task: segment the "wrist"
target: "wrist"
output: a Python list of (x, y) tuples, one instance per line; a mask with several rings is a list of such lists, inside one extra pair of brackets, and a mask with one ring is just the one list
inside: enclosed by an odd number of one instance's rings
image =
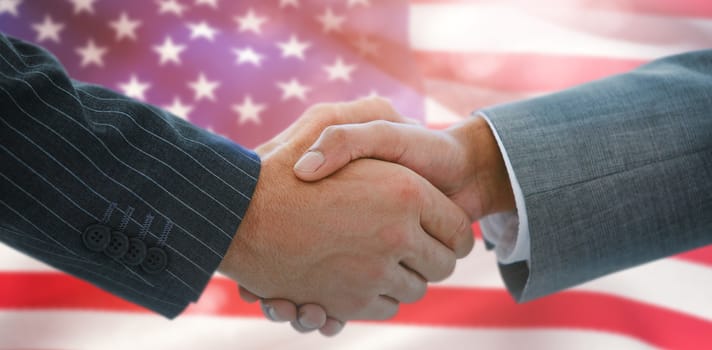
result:
[(467, 161), (473, 162), (473, 173), (471, 177), (478, 195), (480, 196), (480, 203), (482, 210), (482, 216), (505, 211), (510, 211), (516, 208), (512, 187), (503, 157), (495, 136), (494, 132), (484, 117), (478, 116), (466, 120), (455, 129), (453, 135), (466, 147)]

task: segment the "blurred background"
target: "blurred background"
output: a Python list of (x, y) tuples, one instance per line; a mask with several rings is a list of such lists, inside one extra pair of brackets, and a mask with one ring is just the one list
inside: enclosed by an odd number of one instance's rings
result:
[[(253, 148), (291, 124), (310, 104), (379, 95), (390, 100), (402, 114), (421, 120), (432, 128), (444, 128), (485, 106), (536, 96), (627, 71), (662, 56), (712, 47), (712, 0), (550, 0), (528, 1), (502, 0), (239, 0), (0, 0), (0, 31), (42, 45), (59, 58), (74, 79), (99, 84), (166, 109), (195, 124)], [(432, 286), (422, 302), (404, 306), (394, 319), (383, 322), (352, 322), (335, 338), (298, 334), (287, 325), (265, 321), (257, 305), (240, 302), (235, 285), (218, 274), (198, 302), (172, 322), (0, 245), (0, 349), (474, 349), (712, 349), (712, 246), (630, 269), (527, 304), (516, 305), (503, 287), (493, 253), (485, 251), (476, 225), (478, 241), (474, 252), (460, 263), (451, 279)]]

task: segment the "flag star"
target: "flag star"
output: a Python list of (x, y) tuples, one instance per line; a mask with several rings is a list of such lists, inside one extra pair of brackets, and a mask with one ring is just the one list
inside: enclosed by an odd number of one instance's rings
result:
[(122, 90), (125, 95), (131, 97), (136, 98), (141, 100), (145, 100), (145, 94), (146, 90), (150, 87), (150, 84), (142, 82), (135, 76), (137, 75), (132, 75), (129, 82), (119, 84), (120, 89)]
[(36, 23), (32, 25), (33, 28), (37, 33), (36, 41), (41, 42), (45, 40), (50, 40), (59, 43), (60, 39), (59, 33), (64, 29), (64, 24), (58, 22), (54, 22), (50, 16), (46, 15), (42, 23)]
[(243, 49), (234, 48), (233, 51), (237, 56), (236, 59), (236, 63), (239, 65), (245, 63), (251, 63), (256, 66), (260, 66), (261, 62), (264, 58), (264, 56), (258, 53), (251, 48), (247, 47)]
[(190, 88), (194, 90), (195, 94), (195, 100), (198, 101), (204, 98), (215, 102), (215, 89), (221, 84), (217, 81), (209, 81), (201, 71), (197, 80), (188, 84)]
[(172, 102), (172, 104), (168, 106), (164, 106), (164, 109), (178, 117), (185, 120), (188, 120), (190, 112), (195, 108), (191, 105), (183, 104), (179, 97), (175, 97)]
[(131, 40), (136, 40), (136, 30), (141, 24), (141, 20), (133, 20), (129, 18), (126, 12), (122, 12), (118, 19), (109, 23), (110, 27), (114, 29), (116, 33), (116, 40), (119, 41), (126, 37)]
[(323, 14), (319, 16), (317, 16), (317, 20), (322, 23), (322, 28), (325, 33), (328, 33), (332, 31), (341, 31), (341, 27), (346, 17), (334, 14), (331, 8), (327, 8)]
[(249, 9), (247, 13), (241, 17), (236, 15), (235, 19), (238, 23), (240, 32), (248, 31), (252, 31), (256, 34), (261, 34), (261, 27), (264, 23), (266, 21), (266, 17), (261, 17), (255, 14), (254, 9)]
[(74, 14), (79, 14), (85, 11), (90, 14), (94, 14), (94, 7), (93, 9), (94, 3), (98, 0), (68, 0), (73, 4), (74, 8)]
[(14, 16), (18, 16), (19, 13), (17, 8), (21, 4), (22, 0), (0, 0), (0, 14), (7, 13), (8, 13)]
[(360, 36), (358, 40), (355, 43), (355, 45), (358, 50), (360, 55), (365, 56), (376, 56), (378, 52), (379, 45), (369, 39), (365, 36)]
[(351, 81), (351, 73), (356, 69), (356, 65), (346, 65), (339, 56), (333, 65), (323, 67), (328, 72), (328, 80), (342, 80), (347, 82)]
[(293, 78), (288, 82), (277, 82), (278, 87), (282, 90), (282, 100), (287, 100), (291, 98), (295, 98), (304, 101), (306, 98), (306, 93), (312, 89), (307, 86), (299, 83), (297, 79)]
[(371, 5), (370, 2), (370, 0), (348, 0), (348, 7), (354, 7), (360, 5), (367, 7)]
[(80, 67), (84, 67), (91, 64), (94, 64), (98, 66), (103, 66), (103, 55), (105, 55), (107, 51), (106, 47), (97, 46), (92, 39), (89, 39), (85, 47), (77, 47), (76, 51), (81, 57)]
[(197, 5), (205, 5), (214, 8), (218, 8), (218, 0), (196, 0), (195, 3)]
[(170, 36), (167, 36), (162, 45), (155, 45), (152, 49), (160, 55), (160, 64), (162, 65), (168, 62), (173, 62), (178, 65), (181, 63), (180, 58), (180, 54), (186, 49), (186, 45), (176, 45), (172, 40)]
[(299, 0), (280, 0), (280, 8), (291, 6), (296, 8), (299, 7)]
[(218, 30), (208, 25), (207, 22), (204, 21), (199, 23), (188, 23), (187, 25), (191, 31), (190, 38), (193, 39), (200, 38), (204, 38), (210, 41), (213, 41), (215, 36), (218, 32)]
[(185, 6), (176, 0), (160, 0), (158, 4), (159, 4), (159, 14), (172, 13), (180, 17), (186, 9)]
[(292, 35), (288, 42), (281, 42), (277, 44), (280, 48), (282, 52), (282, 57), (285, 58), (293, 56), (303, 60), (304, 58), (304, 51), (312, 45), (307, 42), (303, 42), (299, 41), (295, 35)]
[(244, 124), (248, 122), (251, 122), (258, 125), (261, 124), (260, 113), (267, 107), (262, 104), (255, 104), (249, 95), (246, 95), (241, 104), (236, 104), (232, 106), (232, 110), (239, 114), (239, 118), (238, 120), (239, 124)]

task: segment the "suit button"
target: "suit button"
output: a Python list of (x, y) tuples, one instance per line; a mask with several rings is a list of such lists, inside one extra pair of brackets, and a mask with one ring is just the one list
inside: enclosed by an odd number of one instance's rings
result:
[(167, 256), (164, 250), (160, 248), (156, 247), (152, 247), (147, 250), (147, 253), (145, 258), (141, 265), (145, 272), (151, 274), (155, 274), (163, 271), (167, 265)]
[(82, 238), (85, 246), (90, 250), (95, 252), (99, 252), (104, 251), (109, 244), (111, 239), (111, 232), (109, 228), (103, 225), (99, 224), (94, 224), (87, 227), (83, 233)]
[(108, 256), (117, 259), (122, 257), (129, 249), (129, 242), (128, 237), (124, 234), (120, 232), (115, 231), (111, 233), (111, 238), (109, 243), (103, 252)]
[(129, 241), (129, 245), (128, 250), (124, 256), (123, 255), (122, 261), (128, 265), (133, 266), (141, 264), (146, 256), (147, 252), (147, 248), (144, 242), (137, 238), (130, 238)]

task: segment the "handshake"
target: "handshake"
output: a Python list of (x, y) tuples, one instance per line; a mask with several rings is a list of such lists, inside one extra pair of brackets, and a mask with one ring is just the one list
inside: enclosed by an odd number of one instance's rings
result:
[(290, 321), (296, 330), (304, 332), (319, 329), (324, 336), (338, 333), (346, 321), (357, 319), (386, 319), (395, 315), (401, 302), (411, 303), (423, 298), (428, 283), (443, 280), (453, 272), (456, 259), (466, 256), (474, 245), (471, 223), (485, 215), (515, 209), (510, 181), (496, 140), (485, 119), (476, 116), (443, 131), (429, 130), (401, 116), (383, 99), (367, 99), (353, 102), (313, 106), (283, 133), (256, 149), (262, 160), (261, 173), (249, 208), (218, 270), (238, 282), (242, 298), (248, 301), (261, 300), (266, 317), (276, 321)]

